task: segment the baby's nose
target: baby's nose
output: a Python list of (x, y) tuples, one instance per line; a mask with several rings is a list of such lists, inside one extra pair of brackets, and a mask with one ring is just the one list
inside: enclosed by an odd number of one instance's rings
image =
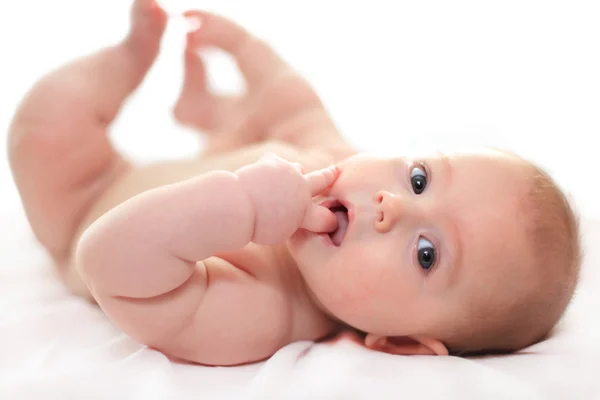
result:
[(382, 190), (376, 193), (373, 200), (376, 207), (376, 215), (374, 223), (375, 231), (382, 233), (386, 233), (393, 229), (399, 218), (402, 212), (401, 208), (402, 206), (400, 197), (387, 191)]

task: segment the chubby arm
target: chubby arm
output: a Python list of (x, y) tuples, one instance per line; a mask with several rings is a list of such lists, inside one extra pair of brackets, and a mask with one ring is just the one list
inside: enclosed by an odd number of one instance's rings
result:
[[(194, 179), (144, 192), (114, 208), (91, 225), (81, 238), (76, 253), (76, 266), (98, 303), (115, 324), (136, 340), (176, 357), (207, 364), (229, 365), (258, 360), (269, 356), (284, 343), (290, 312), (277, 290), (223, 260), (215, 260), (214, 254), (241, 249), (249, 243), (268, 244), (282, 242), (300, 227), (317, 231), (333, 231), (337, 220), (327, 208), (312, 204), (311, 198), (329, 187), (338, 176), (336, 169), (327, 169), (304, 175), (297, 166), (273, 157), (233, 173), (221, 171), (210, 173)], [(246, 336), (248, 329), (255, 331)]]
[(238, 177), (230, 172), (218, 171), (180, 183), (161, 187), (138, 195), (118, 206), (97, 220), (83, 235), (77, 248), (76, 265), (94, 296), (98, 294), (120, 297), (141, 298), (153, 297), (172, 291), (188, 280), (196, 269), (196, 262), (207, 258), (217, 253), (229, 251), (243, 247), (252, 240), (255, 219), (253, 206)]

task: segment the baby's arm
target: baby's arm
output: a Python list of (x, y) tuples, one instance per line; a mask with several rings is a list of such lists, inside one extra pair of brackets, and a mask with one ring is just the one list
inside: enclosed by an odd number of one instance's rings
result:
[[(222, 264), (212, 269), (207, 259), (216, 254), (243, 248), (251, 241), (266, 244), (290, 235), (300, 226), (313, 230), (329, 231), (335, 228), (335, 217), (326, 209), (312, 205), (309, 192), (295, 192), (303, 187), (289, 177), (289, 168), (278, 186), (285, 198), (304, 199), (305, 207), (291, 207), (289, 213), (272, 215), (273, 208), (264, 206), (278, 197), (259, 188), (268, 180), (261, 177), (274, 175), (262, 164), (260, 174), (253, 168), (240, 170), (237, 174), (221, 171), (213, 172), (194, 179), (148, 191), (119, 205), (97, 220), (83, 235), (77, 249), (76, 264), (91, 292), (105, 312), (117, 325), (134, 338), (173, 356), (208, 364), (232, 364), (258, 360), (272, 354), (285, 340), (289, 310), (273, 299), (273, 289), (255, 279), (252, 274), (233, 267), (225, 271)], [(265, 330), (252, 333), (267, 340), (259, 344), (249, 336), (250, 343), (245, 342), (242, 328), (234, 340), (226, 340), (240, 321), (257, 312), (261, 315), (276, 316), (275, 321), (252, 329)], [(334, 173), (328, 169), (306, 175), (313, 192), (319, 192), (327, 188), (335, 178)]]
[[(161, 187), (138, 195), (111, 210), (92, 224), (82, 236), (78, 245), (76, 263), (93, 295), (103, 297), (107, 296), (143, 299), (162, 295), (179, 287), (191, 278), (194, 273), (202, 272), (196, 266), (196, 261), (203, 260), (216, 253), (228, 251), (243, 247), (252, 240), (254, 212), (245, 193), (234, 174), (222, 170), (180, 183)], [(197, 291), (198, 298), (203, 294)]]

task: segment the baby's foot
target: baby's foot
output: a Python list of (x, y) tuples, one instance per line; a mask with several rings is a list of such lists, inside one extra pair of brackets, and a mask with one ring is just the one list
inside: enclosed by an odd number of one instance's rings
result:
[(195, 39), (199, 28), (188, 33), (184, 58), (184, 80), (179, 98), (176, 103), (173, 111), (175, 119), (181, 124), (201, 129), (204, 133), (209, 134), (219, 130), (222, 120), (222, 118), (234, 111), (236, 99), (232, 98), (214, 96), (210, 93), (208, 88), (206, 71), (203, 59), (199, 53), (198, 45)]
[(157, 56), (160, 48), (160, 42), (166, 28), (167, 20), (167, 13), (153, 0), (135, 0), (131, 12), (131, 26), (129, 34), (124, 43), (130, 50), (146, 64), (151, 65)]
[[(185, 77), (182, 91), (174, 111), (176, 119), (183, 124), (197, 128), (211, 136), (205, 151), (214, 153), (228, 151), (248, 144), (266, 140), (278, 140), (306, 148), (329, 146), (333, 143), (343, 143), (333, 122), (324, 107), (318, 95), (308, 82), (298, 74), (268, 45), (231, 20), (211, 13), (199, 11), (188, 11), (183, 15), (198, 22), (199, 27), (188, 34), (185, 61)], [(198, 51), (209, 47), (218, 48), (230, 54), (235, 60), (246, 82), (246, 92), (238, 97), (229, 98), (214, 95), (207, 90), (205, 68)]]
[[(261, 135), (265, 130), (262, 121), (260, 126), (254, 124), (257, 109), (263, 108), (257, 96), (269, 82), (289, 68), (285, 62), (265, 43), (252, 36), (249, 32), (232, 21), (217, 15), (200, 11), (188, 11), (183, 15), (198, 26), (188, 33), (185, 55), (185, 75), (182, 90), (174, 109), (174, 114), (177, 121), (185, 125), (196, 128), (211, 136), (210, 147), (219, 147), (214, 144), (220, 143), (233, 148), (259, 140)], [(209, 47), (222, 49), (234, 57), (246, 81), (247, 91), (245, 95), (234, 97), (218, 96), (210, 92), (207, 86), (205, 65), (199, 52)], [(291, 93), (279, 93), (288, 97)], [(267, 108), (273, 108), (267, 103)]]

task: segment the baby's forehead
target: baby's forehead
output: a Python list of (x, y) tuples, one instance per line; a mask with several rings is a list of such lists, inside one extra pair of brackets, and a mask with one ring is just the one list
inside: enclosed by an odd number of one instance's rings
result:
[(469, 222), (468, 226), (462, 225), (463, 255), (459, 268), (461, 272), (458, 281), (463, 296), (475, 295), (474, 291), (486, 297), (505, 296), (520, 290), (522, 284), (533, 284), (533, 282), (523, 282), (524, 277), (530, 278), (531, 269), (526, 267), (531, 265), (532, 254), (527, 235), (527, 229), (517, 215), (510, 217), (508, 215), (520, 213), (512, 211), (495, 215), (491, 213), (486, 216), (476, 215)]
[(491, 276), (500, 273), (507, 273), (504, 269), (517, 261), (529, 257), (526, 232), (523, 222), (528, 212), (527, 201), (530, 173), (511, 160), (504, 159), (488, 161), (484, 158), (482, 162), (471, 162), (480, 157), (463, 155), (459, 158), (453, 159), (452, 164), (455, 169), (452, 185), (457, 190), (447, 189), (457, 195), (444, 199), (455, 206), (448, 208), (451, 216), (461, 228), (462, 240), (468, 256), (467, 264), (474, 266), (483, 266), (490, 263), (504, 266), (501, 268), (484, 268), (479, 272)]

